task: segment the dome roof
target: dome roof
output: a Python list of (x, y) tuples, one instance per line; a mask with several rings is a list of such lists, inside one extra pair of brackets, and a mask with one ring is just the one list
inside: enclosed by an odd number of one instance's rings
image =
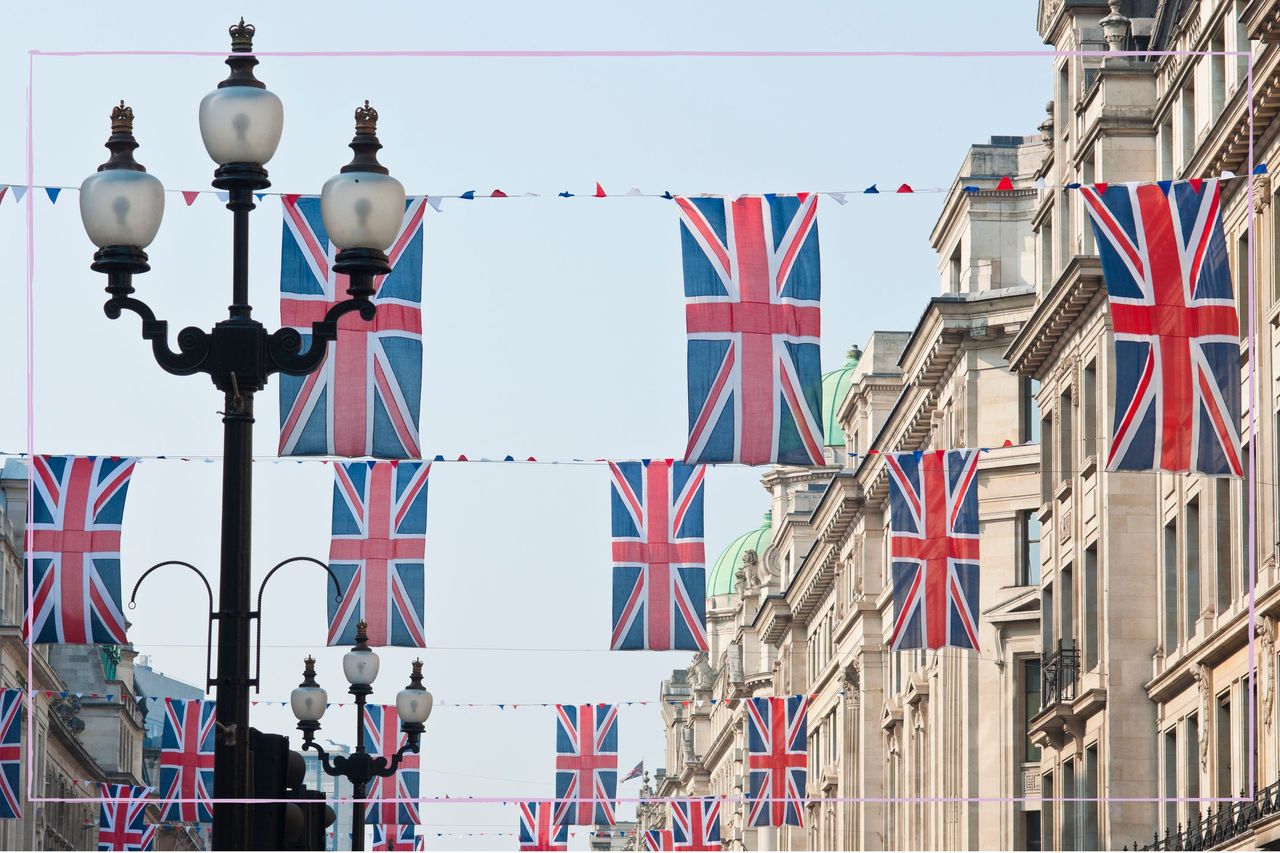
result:
[(856, 346), (847, 352), (847, 360), (841, 368), (823, 375), (822, 380), (822, 411), (825, 445), (831, 447), (842, 447), (845, 443), (845, 434), (837, 420), (838, 411), (845, 398), (854, 379), (854, 374), (862, 353)]
[(771, 512), (766, 512), (760, 527), (739, 536), (727, 545), (715, 562), (707, 576), (706, 593), (707, 598), (734, 593), (736, 585), (736, 573), (741, 563), (743, 554), (748, 550), (753, 550), (760, 556), (772, 542), (772, 519)]

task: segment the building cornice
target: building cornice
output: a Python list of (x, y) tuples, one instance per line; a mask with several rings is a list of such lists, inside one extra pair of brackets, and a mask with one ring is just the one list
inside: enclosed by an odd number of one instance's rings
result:
[(1013, 371), (1022, 375), (1039, 378), (1066, 334), (1084, 314), (1095, 298), (1105, 298), (1100, 259), (1096, 256), (1077, 255), (1073, 257), (1055, 281), (1046, 296), (1039, 301), (1029, 320), (1017, 335), (1006, 352), (1005, 357)]

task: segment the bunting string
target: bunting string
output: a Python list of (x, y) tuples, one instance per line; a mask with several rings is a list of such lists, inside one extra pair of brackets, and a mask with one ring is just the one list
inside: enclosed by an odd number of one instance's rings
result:
[[(503, 199), (548, 198), (573, 199), (628, 198), (653, 198), (671, 201), (678, 196), (694, 198), (739, 198), (750, 195), (795, 196), (798, 192), (756, 193), (682, 193), (645, 191), (634, 186), (622, 192), (607, 192), (600, 182), (595, 182), (594, 189), (576, 192), (567, 189), (553, 192), (511, 191), (495, 188), (487, 191), (474, 189), (451, 193), (424, 193), (410, 194), (410, 198), (423, 199), (437, 212), (442, 212), (445, 200), (477, 201)], [(815, 191), (811, 194), (828, 197), (842, 205), (847, 204), (850, 198), (861, 196), (941, 194), (952, 192), (952, 186), (927, 186), (905, 182), (887, 182), (882, 189), (879, 181), (858, 189)], [(1076, 182), (1057, 184), (1039, 178), (1029, 186), (1016, 187), (1011, 176), (992, 176), (987, 179), (998, 179), (994, 188), (971, 184), (961, 185), (960, 191), (972, 194), (984, 192), (1008, 192), (1031, 189), (1040, 190), (1079, 190), (1083, 184)], [(8, 194), (19, 204), (31, 190), (41, 190), (53, 205), (64, 191), (78, 192), (80, 187), (69, 185), (31, 185), (23, 183), (0, 183), (0, 207)], [(220, 203), (225, 203), (230, 199), (226, 191), (166, 189), (167, 194), (181, 196), (185, 207), (191, 207), (202, 196), (212, 196)], [(301, 198), (316, 198), (314, 194), (277, 192), (255, 192), (258, 202), (270, 197), (295, 201)], [(1224, 170), (1219, 176), (1220, 181), (1232, 181), (1246, 176)], [(1251, 175), (1267, 174), (1267, 164), (1259, 162), (1252, 170)]]

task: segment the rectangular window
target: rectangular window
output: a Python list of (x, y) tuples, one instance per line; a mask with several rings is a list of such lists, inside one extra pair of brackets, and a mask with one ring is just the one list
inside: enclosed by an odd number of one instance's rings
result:
[(1036, 511), (1032, 510), (1025, 510), (1017, 513), (1016, 520), (1019, 552), (1018, 559), (1018, 583), (1025, 586), (1038, 585), (1040, 580), (1041, 554), (1040, 549), (1041, 527)]
[(1097, 545), (1095, 544), (1086, 549), (1084, 557), (1083, 598), (1083, 621), (1085, 629), (1083, 655), (1084, 671), (1090, 671), (1097, 667), (1099, 660), (1099, 648), (1102, 619), (1102, 606), (1099, 594), (1097, 555)]
[(1033, 742), (1030, 736), (1030, 719), (1039, 712), (1041, 705), (1041, 672), (1040, 661), (1034, 657), (1022, 660), (1022, 673), (1024, 752), (1023, 761), (1028, 762), (1039, 762), (1041, 755), (1040, 747)]
[(1070, 390), (1068, 389), (1059, 397), (1059, 474), (1055, 482), (1062, 482), (1072, 477), (1075, 467), (1072, 428), (1072, 423), (1074, 415)]
[(1272, 196), (1270, 207), (1271, 253), (1271, 267), (1273, 300), (1280, 300), (1280, 188)]
[(1178, 821), (1177, 814), (1178, 805), (1177, 776), (1178, 755), (1176, 746), (1176, 728), (1170, 728), (1163, 733), (1162, 742), (1163, 746), (1161, 755), (1163, 771), (1163, 783), (1162, 798), (1163, 824), (1167, 827), (1175, 827)]
[(1211, 94), (1210, 113), (1210, 121), (1216, 119), (1221, 113), (1225, 106), (1226, 81), (1225, 77), (1226, 67), (1225, 46), (1224, 39), (1220, 36), (1210, 40), (1209, 49), (1214, 53), (1208, 57), (1209, 65)]
[(1159, 172), (1162, 180), (1172, 180), (1174, 176), (1173, 148), (1173, 122), (1169, 120), (1162, 124), (1159, 133)]
[(1249, 243), (1247, 231), (1241, 233), (1237, 240), (1236, 260), (1236, 296), (1239, 324), (1240, 337), (1242, 344), (1248, 341), (1251, 302), (1249, 288)]
[(1163, 594), (1164, 652), (1166, 656), (1173, 655), (1178, 644), (1179, 609), (1178, 604), (1177, 537), (1176, 520), (1168, 523), (1164, 528), (1163, 555)]
[(1025, 850), (1037, 853), (1043, 849), (1041, 815), (1040, 811), (1027, 811), (1023, 813), (1025, 844)]
[(1194, 155), (1195, 145), (1195, 117), (1194, 90), (1190, 85), (1182, 90), (1179, 101), (1180, 114), (1181, 158), (1178, 169), (1180, 171), (1188, 166)]
[(1045, 773), (1042, 778), (1041, 818), (1042, 822), (1042, 847), (1047, 850), (1054, 849), (1052, 843), (1054, 828), (1054, 778), (1053, 773)]
[(1068, 564), (1061, 569), (1061, 615), (1060, 628), (1061, 634), (1059, 638), (1063, 648), (1076, 648), (1075, 640), (1078, 636), (1075, 608), (1075, 591), (1073, 583), (1072, 565)]
[(1047, 503), (1052, 500), (1053, 488), (1056, 481), (1054, 470), (1052, 428), (1051, 417), (1044, 417), (1041, 422), (1041, 491), (1042, 503)]
[[(1089, 217), (1082, 212), (1081, 221), (1081, 254), (1088, 255), (1096, 254), (1093, 229)], [(1094, 159), (1092, 155), (1083, 161), (1082, 168), (1082, 182), (1087, 185), (1093, 185), (1096, 180), (1096, 169)], [(1083, 196), (1078, 196), (1077, 201), (1083, 206)]]
[(1235, 575), (1232, 569), (1232, 556), (1233, 538), (1231, 496), (1231, 479), (1219, 478), (1215, 482), (1216, 528), (1215, 556), (1216, 594), (1217, 613), (1221, 615), (1227, 613), (1237, 596), (1233, 583)]
[(1232, 728), (1230, 690), (1219, 695), (1217, 701), (1214, 751), (1215, 759), (1216, 795), (1221, 798), (1226, 798), (1234, 795), (1231, 776)]
[(1096, 361), (1090, 361), (1084, 370), (1082, 388), (1083, 408), (1083, 429), (1084, 457), (1096, 456), (1097, 441), (1099, 436), (1097, 410), (1097, 376)]
[[(1196, 714), (1192, 714), (1187, 718), (1186, 727), (1186, 734), (1184, 746), (1184, 771), (1186, 775), (1187, 798), (1198, 798), (1200, 794), (1199, 730), (1199, 721)], [(1198, 804), (1191, 802), (1189, 806), (1188, 815), (1194, 815), (1198, 813)]]
[(1053, 583), (1051, 582), (1043, 587), (1041, 597), (1041, 614), (1042, 646), (1043, 652), (1046, 656), (1054, 652), (1054, 624), (1053, 611), (1054, 596)]
[(1188, 638), (1195, 635), (1200, 612), (1200, 561), (1199, 557), (1200, 525), (1199, 498), (1195, 498), (1188, 502), (1185, 529), (1185, 571), (1184, 575), (1185, 591), (1185, 634)]
[[(1234, 786), (1237, 790), (1243, 789), (1247, 791), (1250, 787), (1251, 781), (1249, 777), (1250, 764), (1246, 757), (1252, 752), (1252, 766), (1254, 774), (1258, 774), (1259, 769), (1258, 758), (1258, 737), (1256, 728), (1251, 738), (1250, 714), (1249, 707), (1257, 709), (1257, 684), (1254, 680), (1251, 696), (1249, 690), (1249, 679), (1240, 681), (1242, 703), (1238, 717), (1238, 753), (1241, 759), (1236, 763), (1239, 768), (1240, 781)], [(1242, 704), (1249, 701), (1250, 705)]]
[(1040, 388), (1040, 384), (1038, 380), (1028, 377), (1021, 377), (1019, 382), (1020, 390), (1020, 418), (1019, 431), (1020, 441), (1024, 443), (1034, 443), (1040, 441), (1040, 430), (1041, 420), (1037, 402), (1037, 398)]
[(1252, 580), (1250, 572), (1250, 562), (1254, 553), (1249, 530), (1249, 526), (1246, 522), (1248, 494), (1246, 488), (1251, 470), (1251, 445), (1247, 442), (1242, 444), (1242, 455), (1241, 460), (1245, 477), (1238, 481), (1236, 491), (1237, 523), (1240, 539), (1239, 585), (1238, 589), (1239, 595), (1247, 595), (1252, 586)]
[(1077, 845), (1077, 817), (1079, 804), (1076, 800), (1076, 768), (1074, 760), (1069, 759), (1062, 763), (1062, 791), (1061, 842), (1060, 849), (1064, 851), (1073, 851), (1079, 849)]
[(1084, 762), (1084, 775), (1082, 797), (1086, 799), (1082, 804), (1083, 815), (1082, 828), (1082, 850), (1101, 850), (1099, 842), (1099, 817), (1098, 744), (1086, 748)]
[(1041, 294), (1047, 293), (1051, 288), (1054, 281), (1053, 250), (1054, 243), (1053, 234), (1053, 227), (1049, 219), (1041, 228), (1039, 246), (1041, 266)]
[(1235, 0), (1235, 42), (1233, 50), (1240, 54), (1235, 57), (1235, 76), (1234, 85), (1237, 87), (1245, 84), (1248, 72), (1249, 58), (1246, 52), (1250, 51), (1251, 47), (1245, 23), (1244, 11), (1247, 0)]
[(949, 293), (956, 294), (961, 293), (962, 281), (962, 245), (958, 244), (949, 259)]

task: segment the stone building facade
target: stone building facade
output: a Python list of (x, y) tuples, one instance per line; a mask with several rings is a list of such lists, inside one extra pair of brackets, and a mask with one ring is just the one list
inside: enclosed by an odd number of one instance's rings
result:
[[(1041, 0), (1036, 18), (1040, 36), (1060, 53), (1046, 64), (1051, 100), (1036, 137), (997, 137), (970, 150), (932, 233), (941, 286), (910, 333), (877, 332), (823, 418), (840, 423), (846, 444), (824, 470), (772, 469), (763, 477), (771, 507), (768, 529), (750, 533), (761, 549), (733, 547), (734, 583), (717, 563), (708, 606), (712, 651), (662, 684), (662, 699), (690, 702), (666, 707), (667, 769), (654, 795), (744, 794), (746, 763), (741, 698), (809, 693), (809, 802), (803, 829), (746, 830), (740, 805), (725, 808), (724, 838), (748, 849), (1118, 849), (1125, 846), (1252, 848), (1280, 844), (1280, 709), (1276, 700), (1280, 609), (1280, 383), (1280, 191), (1265, 174), (1247, 178), (1252, 163), (1280, 164), (1280, 1), (1249, 0)], [(1100, 263), (1081, 196), (1065, 184), (1204, 177), (1224, 172), (1245, 176), (1222, 184), (1223, 219), (1242, 328), (1241, 379), (1247, 481), (1105, 470), (1114, 413), (1113, 345)], [(887, 652), (893, 612), (887, 566), (887, 489), (882, 461), (867, 449), (896, 450), (985, 446), (979, 477), (982, 571), (980, 652)], [(993, 190), (1004, 174), (1014, 178), (1013, 191)], [(1202, 55), (1141, 56), (1145, 49)]]

